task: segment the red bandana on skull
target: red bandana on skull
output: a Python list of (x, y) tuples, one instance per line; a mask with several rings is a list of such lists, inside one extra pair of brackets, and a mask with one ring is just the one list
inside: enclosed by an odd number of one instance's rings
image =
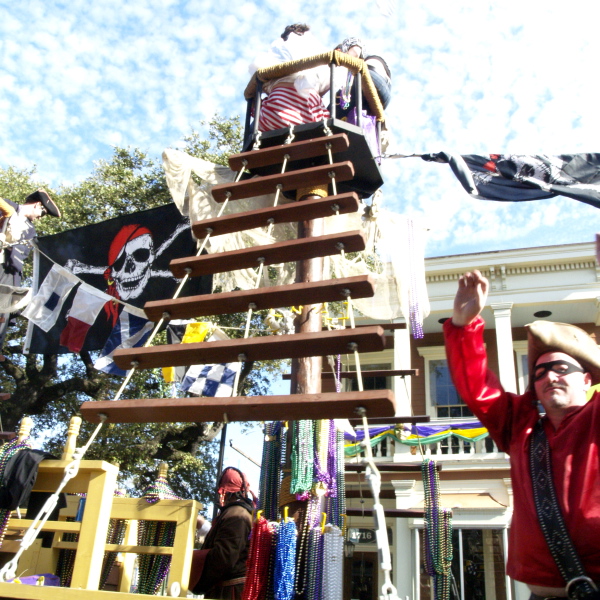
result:
[[(104, 278), (107, 283), (107, 293), (117, 299), (121, 299), (123, 292), (119, 293), (114, 271), (119, 272), (124, 268), (123, 262), (129, 260), (129, 256), (126, 252), (126, 246), (134, 240), (143, 236), (149, 236), (149, 248), (141, 248), (138, 250), (145, 250), (145, 257), (148, 262), (153, 256), (152, 239), (152, 235), (149, 229), (140, 225), (133, 224), (122, 227), (113, 240), (110, 246), (108, 256), (108, 266), (104, 273)], [(104, 308), (108, 319), (112, 321), (112, 327), (116, 324), (119, 313), (117, 303), (112, 301), (106, 303)]]

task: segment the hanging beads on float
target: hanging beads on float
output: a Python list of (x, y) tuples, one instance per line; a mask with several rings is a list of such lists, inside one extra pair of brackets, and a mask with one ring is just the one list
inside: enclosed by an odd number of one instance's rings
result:
[(452, 552), (452, 509), (442, 508), (439, 504), (439, 477), (435, 462), (425, 457), (422, 464), (422, 475), (425, 500), (425, 571), (433, 578), (434, 586), (434, 600), (448, 600), (450, 591)]
[(294, 594), (295, 572), (295, 562), (298, 532), (294, 520), (284, 519), (280, 525), (278, 531), (276, 550), (274, 574), (274, 596), (275, 600), (292, 600)]
[[(0, 484), (3, 482), (7, 462), (15, 455), (22, 450), (32, 448), (28, 437), (27, 437), (20, 441), (16, 438), (6, 443), (0, 447)], [(3, 542), (8, 523), (10, 518), (11, 510), (7, 509), (0, 509), (0, 548)]]
[(242, 600), (261, 600), (265, 598), (268, 585), (269, 565), (271, 554), (273, 532), (271, 524), (261, 515), (259, 510), (259, 516), (255, 522), (251, 533), (250, 546), (248, 557), (246, 579), (242, 596)]
[[(172, 555), (162, 555), (140, 554), (138, 558), (138, 593), (155, 595), (167, 576), (172, 559)], [(138, 545), (145, 546), (173, 546), (175, 536), (176, 522), (152, 521), (139, 520), (138, 525)], [(176, 500), (181, 500), (170, 487), (166, 479), (167, 465), (163, 462), (159, 469), (159, 474), (156, 480), (143, 492), (142, 496), (148, 503), (153, 504), (163, 499)]]
[(312, 487), (313, 481), (314, 459), (314, 421), (306, 420), (294, 421), (292, 425), (292, 441), (291, 462), (292, 466), (290, 492), (293, 494), (308, 494)]
[(331, 526), (327, 526), (323, 535), (323, 554), (322, 563), (323, 567), (322, 582), (322, 591), (321, 598), (329, 600), (342, 600), (343, 590), (343, 560), (344, 556), (343, 552), (344, 542), (342, 531), (339, 527)]
[(285, 455), (285, 447), (286, 429), (280, 421), (279, 422), (265, 423), (262, 462), (259, 485), (259, 499), (258, 506), (267, 520), (274, 521), (278, 518), (280, 487), (281, 489), (281, 465)]

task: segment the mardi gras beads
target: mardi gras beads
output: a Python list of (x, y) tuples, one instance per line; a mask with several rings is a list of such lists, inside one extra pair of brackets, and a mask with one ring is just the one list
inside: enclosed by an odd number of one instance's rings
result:
[(291, 600), (294, 594), (295, 572), (295, 563), (297, 540), (298, 536), (296, 526), (293, 520), (289, 520), (280, 524), (277, 543), (274, 575), (275, 583), (275, 591), (274, 596), (275, 600)]
[(301, 420), (299, 421), (294, 421), (292, 427), (292, 451), (291, 455), (292, 469), (291, 473), (292, 479), (290, 488), (290, 492), (294, 494), (301, 494), (310, 490), (313, 482), (314, 446), (314, 422), (309, 420)]
[[(143, 554), (138, 556), (138, 593), (155, 594), (166, 577), (170, 567), (172, 556), (168, 555), (159, 555)], [(176, 523), (170, 522), (140, 520), (138, 524), (138, 544), (144, 546), (172, 546), (175, 538)], [(166, 479), (166, 465), (161, 465), (159, 475), (155, 481), (144, 491), (142, 496), (147, 502), (152, 504), (164, 499), (177, 500), (181, 499), (171, 488)]]
[(268, 522), (264, 517), (260, 516), (254, 524), (251, 535), (250, 546), (248, 557), (248, 566), (244, 588), (242, 596), (242, 600), (263, 600), (267, 592), (268, 574), (272, 536), (272, 530)]
[[(0, 484), (2, 483), (6, 467), (10, 459), (23, 449), (31, 447), (28, 436), (21, 441), (16, 438), (6, 443), (0, 447)], [(2, 544), (10, 517), (11, 511), (8, 509), (0, 509), (0, 548)]]
[(307, 563), (305, 573), (305, 587), (307, 600), (319, 600), (318, 592), (320, 588), (320, 575), (322, 574), (320, 557), (321, 543), (321, 529), (319, 525), (311, 529), (308, 536), (308, 540)]
[(439, 501), (439, 478), (435, 462), (426, 458), (422, 464), (422, 475), (424, 492), (425, 514), (425, 570), (434, 580), (434, 591), (436, 600), (445, 600), (449, 599), (450, 583), (450, 572), (452, 557), (452, 513), (450, 509), (440, 508)]
[(275, 521), (278, 515), (279, 503), (279, 497), (281, 485), (281, 466), (283, 453), (285, 450), (285, 445), (282, 441), (285, 437), (285, 429), (280, 421), (271, 423), (265, 423), (263, 448), (262, 465), (259, 484), (259, 506), (267, 520)]
[(322, 591), (321, 598), (329, 600), (342, 600), (343, 584), (343, 549), (344, 539), (340, 528), (333, 526), (327, 526), (323, 535), (323, 558)]

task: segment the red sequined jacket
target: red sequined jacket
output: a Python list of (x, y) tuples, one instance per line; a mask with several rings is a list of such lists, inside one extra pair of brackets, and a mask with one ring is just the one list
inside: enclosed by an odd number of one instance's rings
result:
[[(551, 555), (538, 522), (533, 496), (529, 467), (529, 442), (532, 429), (539, 417), (533, 394), (528, 390), (523, 396), (505, 392), (496, 376), (487, 369), (487, 358), (483, 340), (484, 320), (479, 318), (468, 326), (456, 328), (449, 319), (444, 324), (447, 357), (452, 378), (460, 396), (487, 429), (499, 448), (510, 455), (514, 508), (510, 531), (507, 573), (514, 579), (533, 585), (559, 587), (566, 585)], [(567, 528), (588, 575), (600, 582), (600, 394), (596, 393), (588, 403), (567, 416), (556, 430), (548, 420), (544, 418), (544, 426), (551, 450), (554, 485)]]

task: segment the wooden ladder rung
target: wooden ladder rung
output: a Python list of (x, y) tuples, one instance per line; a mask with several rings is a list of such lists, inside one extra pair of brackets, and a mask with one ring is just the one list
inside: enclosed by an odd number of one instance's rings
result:
[(242, 353), (247, 361), (268, 360), (314, 356), (335, 355), (348, 352), (353, 344), (357, 345), (357, 350), (361, 352), (377, 352), (385, 349), (385, 339), (384, 330), (377, 326), (352, 329), (273, 336), (234, 339), (222, 341), (167, 345), (138, 348), (118, 349), (113, 354), (115, 365), (126, 370), (132, 368), (132, 363), (136, 363), (136, 368), (143, 369), (172, 366), (180, 366), (227, 363), (239, 361)]
[(329, 184), (331, 180), (330, 173), (338, 182), (348, 181), (354, 178), (354, 168), (351, 162), (346, 161), (339, 163), (329, 164), (292, 171), (248, 179), (242, 181), (216, 185), (211, 189), (213, 197), (216, 202), (224, 202), (227, 198), (227, 193), (231, 193), (230, 200), (235, 200), (253, 197), (276, 192), (279, 183), (283, 192), (300, 188)]
[(168, 313), (168, 319), (182, 319), (220, 314), (229, 314), (248, 311), (250, 302), (254, 304), (253, 310), (257, 310), (322, 303), (345, 299), (348, 291), (351, 298), (374, 297), (374, 280), (369, 274), (347, 278), (294, 284), (223, 293), (203, 295), (147, 302), (143, 308), (149, 320), (157, 322)]
[(80, 410), (83, 417), (93, 423), (99, 422), (101, 413), (106, 415), (109, 423), (181, 422), (259, 421), (344, 418), (355, 416), (358, 408), (365, 408), (368, 416), (392, 416), (395, 410), (395, 401), (393, 393), (389, 390), (372, 390), (362, 392), (309, 394), (213, 398), (196, 397), (190, 398), (143, 399), (111, 401), (90, 401), (82, 403)]
[(229, 165), (232, 170), (239, 171), (244, 168), (250, 169), (282, 163), (288, 154), (288, 162), (300, 160), (328, 154), (328, 144), (331, 148), (332, 153), (342, 152), (349, 148), (349, 141), (346, 134), (336, 134), (330, 136), (317, 138), (269, 147), (232, 155), (229, 158)]
[[(393, 377), (397, 376), (401, 377), (410, 376), (418, 376), (419, 372), (417, 369), (408, 369), (406, 370), (361, 370), (361, 375), (363, 379), (366, 379), (380, 377)], [(347, 371), (339, 373), (339, 379), (357, 379), (357, 371)], [(321, 379), (326, 380), (335, 379), (335, 374), (329, 371), (327, 372), (322, 372)], [(291, 374), (287, 373), (281, 377), (285, 380), (291, 379)]]
[[(416, 369), (408, 369), (404, 370), (376, 370), (368, 371), (362, 370), (361, 374), (363, 378), (388, 377), (393, 377), (397, 376), (401, 377), (410, 376), (418, 376), (419, 371)], [(341, 372), (339, 376), (343, 379), (357, 379), (357, 371)], [(334, 373), (331, 372), (327, 372), (322, 374), (324, 379), (334, 379)]]
[(192, 226), (194, 234), (198, 239), (203, 239), (209, 232), (212, 237), (250, 229), (268, 226), (272, 220), (273, 224), (288, 223), (331, 216), (338, 212), (342, 214), (357, 212), (360, 205), (359, 197), (354, 193), (346, 193), (322, 198), (305, 200), (282, 205), (233, 214), (211, 219), (195, 222)]
[(354, 252), (363, 250), (366, 246), (365, 234), (358, 230), (345, 233), (289, 240), (268, 245), (257, 246), (213, 254), (204, 254), (199, 256), (182, 258), (171, 261), (170, 268), (175, 277), (182, 278), (186, 275), (186, 269), (190, 269), (189, 276), (198, 276), (249, 268), (257, 268), (260, 263), (260, 259), (264, 259), (264, 266), (331, 255), (339, 253), (341, 248), (346, 252)]

